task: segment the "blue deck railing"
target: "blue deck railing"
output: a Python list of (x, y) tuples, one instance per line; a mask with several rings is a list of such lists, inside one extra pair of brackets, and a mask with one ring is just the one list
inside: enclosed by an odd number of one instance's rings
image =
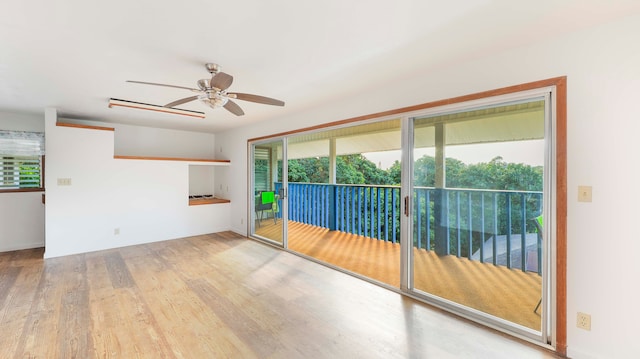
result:
[[(542, 236), (535, 220), (540, 214), (542, 206), (542, 193), (530, 191), (506, 191), (463, 189), (439, 189), (428, 187), (415, 187), (413, 197), (413, 244), (416, 248), (435, 252), (440, 255), (454, 255), (472, 260), (491, 263), (540, 273)], [(400, 190), (399, 186), (337, 185), (301, 183), (288, 183), (288, 198), (289, 220), (353, 234), (396, 243), (400, 242), (400, 225), (401, 205)], [(276, 191), (280, 189), (282, 183), (276, 183)]]

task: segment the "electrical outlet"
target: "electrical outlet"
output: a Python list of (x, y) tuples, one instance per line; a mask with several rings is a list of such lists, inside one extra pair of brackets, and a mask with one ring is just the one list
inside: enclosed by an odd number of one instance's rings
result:
[(119, 235), (120, 233), (120, 228), (115, 228), (114, 231), (114, 235)]
[(591, 315), (579, 312), (577, 314), (577, 327), (585, 330), (590, 331), (591, 329)]
[(244, 219), (242, 218), (240, 218), (240, 223), (243, 224), (244, 224)]

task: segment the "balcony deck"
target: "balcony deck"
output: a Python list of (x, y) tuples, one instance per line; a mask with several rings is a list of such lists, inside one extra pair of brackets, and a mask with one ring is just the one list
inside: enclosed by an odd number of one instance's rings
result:
[[(470, 260), (450, 255), (440, 256), (422, 249), (414, 249), (415, 287), (432, 294), (470, 307), (536, 330), (540, 330), (541, 316), (533, 311), (540, 298), (541, 288), (541, 278), (538, 274)], [(330, 231), (326, 228), (288, 221), (288, 237), (289, 249), (309, 256), (395, 287), (400, 287), (400, 245), (337, 231)], [(255, 232), (259, 235), (276, 240), (282, 238), (279, 229), (281, 223), (279, 219), (277, 225), (271, 220), (263, 220)]]

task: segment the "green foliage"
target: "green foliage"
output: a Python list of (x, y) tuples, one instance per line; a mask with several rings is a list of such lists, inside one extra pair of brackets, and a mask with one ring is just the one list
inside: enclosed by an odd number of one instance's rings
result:
[[(465, 188), (503, 190), (542, 191), (542, 167), (536, 167), (520, 163), (507, 163), (500, 157), (496, 157), (489, 162), (473, 164), (466, 164), (454, 158), (446, 158), (446, 188)], [(339, 184), (400, 185), (401, 177), (401, 164), (398, 160), (387, 170), (380, 169), (376, 165), (361, 154), (355, 154), (336, 157), (336, 179)], [(288, 177), (289, 182), (310, 183), (329, 183), (329, 159), (326, 157), (289, 160), (288, 167), (289, 172)], [(414, 162), (414, 185), (418, 187), (435, 187), (435, 158), (425, 155)]]
[(35, 188), (40, 187), (40, 171), (39, 166), (34, 165), (30, 164), (26, 164), (22, 163), (20, 167), (20, 188)]
[(328, 183), (329, 177), (329, 161), (327, 157), (323, 157), (321, 158), (314, 158), (294, 159), (288, 161), (288, 182), (313, 183)]
[(399, 186), (401, 183), (401, 162), (396, 160), (393, 164), (387, 171), (390, 185), (395, 185)]
[[(387, 171), (380, 169), (373, 163), (360, 154), (337, 156), (336, 161), (336, 181), (340, 184), (376, 184), (380, 185), (389, 184), (389, 176)], [(329, 161), (328, 157), (322, 157), (320, 158), (310, 158), (289, 160), (288, 165), (288, 180), (291, 182), (316, 183), (329, 183)]]
[(304, 183), (311, 182), (305, 168), (302, 164), (295, 160), (290, 160), (288, 163), (288, 182), (299, 182)]
[(542, 167), (538, 166), (535, 167), (520, 163), (507, 163), (500, 156), (493, 158), (489, 163), (482, 163), (466, 165), (461, 175), (452, 177), (448, 167), (447, 170), (447, 187), (505, 190), (536, 191), (542, 191), (543, 179), (543, 172)]
[(415, 161), (414, 168), (414, 185), (424, 187), (435, 187), (435, 172), (436, 174), (435, 158), (426, 155)]
[(338, 156), (336, 160), (336, 175), (338, 183), (347, 184), (371, 184), (382, 185), (389, 184), (389, 180), (387, 171), (378, 168), (376, 165), (361, 154), (353, 154), (355, 155)]

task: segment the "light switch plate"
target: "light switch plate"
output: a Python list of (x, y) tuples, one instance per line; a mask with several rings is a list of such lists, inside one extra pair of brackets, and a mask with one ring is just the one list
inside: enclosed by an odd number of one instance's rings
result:
[(581, 202), (592, 202), (592, 187), (590, 186), (578, 186), (578, 201)]
[(57, 181), (57, 185), (60, 186), (70, 186), (71, 184), (71, 178), (58, 178)]

